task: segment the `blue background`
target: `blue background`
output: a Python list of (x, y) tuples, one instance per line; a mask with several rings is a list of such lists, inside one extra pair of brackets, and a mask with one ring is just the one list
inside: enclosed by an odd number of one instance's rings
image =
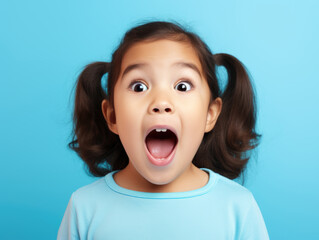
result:
[(203, 38), (214, 53), (224, 52), (234, 55), (246, 65), (252, 75), (257, 94), (258, 112), (257, 131), (263, 134), (262, 140), (249, 166), (246, 187), (252, 191), (263, 214), (271, 239), (319, 239), (319, 191), (317, 174), (319, 167), (318, 147), (319, 123), (318, 71), (319, 37), (319, 4), (315, 1), (252, 1), (203, 1), (177, 1), (163, 0), (155, 2), (143, 0), (127, 1), (76, 1), (72, 0), (44, 1), (2, 0), (0, 4), (0, 78), (1, 82), (0, 93), (1, 120), (0, 129), (0, 215), (0, 239), (55, 239), (61, 221), (71, 193), (80, 187), (97, 180), (86, 175), (81, 160), (66, 147), (70, 140), (73, 84), (84, 65), (96, 60), (111, 61), (111, 55), (126, 30), (145, 20), (175, 20), (189, 27)]

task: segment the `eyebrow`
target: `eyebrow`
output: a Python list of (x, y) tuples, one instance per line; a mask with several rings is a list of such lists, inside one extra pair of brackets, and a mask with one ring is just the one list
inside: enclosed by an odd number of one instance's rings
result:
[[(195, 71), (201, 78), (202, 76), (199, 70), (195, 64), (187, 62), (176, 62), (171, 66), (176, 66), (182, 68), (189, 68)], [(149, 65), (146, 63), (135, 63), (137, 64), (132, 64), (126, 67), (123, 73), (122, 78), (131, 71), (135, 69), (138, 69), (147, 67)]]

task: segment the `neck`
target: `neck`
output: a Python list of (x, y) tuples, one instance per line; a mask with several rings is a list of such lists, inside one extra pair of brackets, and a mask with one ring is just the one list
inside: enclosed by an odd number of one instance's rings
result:
[(160, 193), (169, 192), (178, 192), (191, 191), (200, 188), (204, 187), (207, 183), (209, 179), (209, 175), (204, 171), (191, 164), (191, 166), (179, 176), (171, 182), (166, 184), (161, 185), (157, 185), (152, 183), (148, 181), (142, 176), (138, 173), (134, 167), (129, 164), (126, 168), (120, 171), (113, 175), (115, 182), (121, 187), (131, 190), (135, 191)]

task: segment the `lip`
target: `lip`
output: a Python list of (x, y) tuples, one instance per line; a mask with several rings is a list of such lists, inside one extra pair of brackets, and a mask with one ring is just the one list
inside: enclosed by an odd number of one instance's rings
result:
[(175, 135), (177, 139), (177, 143), (179, 140), (178, 135), (176, 130), (172, 126), (166, 125), (155, 125), (153, 126), (147, 130), (145, 135), (144, 138), (144, 143), (146, 139), (146, 138), (150, 132), (154, 130), (155, 129), (164, 128), (169, 130), (173, 132)]

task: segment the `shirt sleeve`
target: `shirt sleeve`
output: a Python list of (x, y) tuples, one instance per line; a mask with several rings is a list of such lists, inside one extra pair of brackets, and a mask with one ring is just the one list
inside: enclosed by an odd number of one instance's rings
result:
[(267, 230), (263, 217), (256, 201), (252, 194), (250, 194), (251, 201), (250, 206), (247, 213), (245, 218), (244, 219), (242, 227), (239, 235), (239, 239), (244, 240), (256, 240), (254, 239), (263, 240), (269, 240), (269, 236)]
[(58, 232), (57, 240), (79, 240), (80, 238), (78, 232), (77, 216), (74, 204), (74, 193), (73, 193), (70, 199), (65, 212), (61, 223)]

